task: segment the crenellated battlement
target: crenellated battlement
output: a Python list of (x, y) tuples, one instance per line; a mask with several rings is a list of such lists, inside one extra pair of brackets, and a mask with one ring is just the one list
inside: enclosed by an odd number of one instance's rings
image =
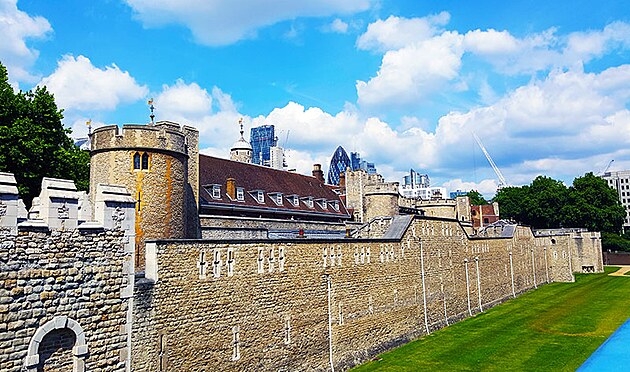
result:
[(94, 153), (115, 149), (119, 150), (126, 149), (141, 149), (173, 152), (181, 155), (188, 156), (188, 146), (197, 144), (189, 144), (189, 135), (198, 136), (198, 132), (195, 128), (187, 126), (180, 126), (179, 124), (167, 121), (161, 121), (153, 125), (124, 124), (121, 129), (118, 125), (107, 126), (95, 129), (91, 136), (91, 151)]

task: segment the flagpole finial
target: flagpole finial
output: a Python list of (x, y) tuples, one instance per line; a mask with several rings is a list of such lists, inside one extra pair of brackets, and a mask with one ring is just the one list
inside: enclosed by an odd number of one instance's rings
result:
[(155, 124), (154, 123), (154, 117), (155, 119), (154, 110), (155, 108), (153, 104), (154, 102), (153, 98), (149, 99), (147, 104), (149, 105), (149, 108), (151, 112), (150, 116), (151, 120), (151, 125)]

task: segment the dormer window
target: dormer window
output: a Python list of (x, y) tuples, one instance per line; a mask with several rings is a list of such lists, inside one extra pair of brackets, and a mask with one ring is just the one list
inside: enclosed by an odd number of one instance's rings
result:
[(318, 199), (317, 202), (321, 209), (327, 209), (327, 201), (324, 199)]
[(244, 201), (244, 189), (239, 187), (239, 188), (236, 189), (236, 195), (237, 201)]
[(277, 193), (269, 193), (269, 194), (272, 199), (276, 204), (277, 205), (281, 205), (283, 204), (282, 193), (281, 193), (275, 192)]
[(212, 188), (212, 193), (211, 195), (213, 199), (220, 199), (221, 196), (220, 191), (220, 185), (213, 185)]
[(264, 192), (262, 191), (257, 191), (256, 194), (256, 198), (259, 203), (264, 203), (265, 201), (264, 196)]
[(308, 196), (310, 197), (306, 197), (302, 198), (303, 202), (310, 208), (314, 208), (313, 197)]
[(298, 207), (299, 207), (299, 196), (294, 194), (294, 195), (287, 196), (287, 201), (289, 201), (293, 206)]
[(335, 211), (339, 211), (339, 205), (337, 201), (331, 201), (328, 203), (330, 203), (332, 207)]

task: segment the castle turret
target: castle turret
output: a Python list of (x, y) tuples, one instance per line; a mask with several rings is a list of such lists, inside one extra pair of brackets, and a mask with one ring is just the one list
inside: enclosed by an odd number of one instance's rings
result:
[(94, 130), (91, 137), (90, 195), (95, 195), (97, 184), (110, 184), (125, 185), (136, 201), (136, 218), (135, 222), (136, 238), (136, 267), (142, 269), (144, 265), (144, 242), (148, 239), (183, 238), (198, 238), (198, 131), (194, 128), (160, 120), (154, 125), (140, 125), (108, 126)]
[(251, 144), (244, 139), (243, 132), (244, 134), (243, 128), (242, 117), (239, 121), (240, 127), (240, 138), (235, 142), (230, 151), (230, 160), (237, 161), (247, 163), (252, 163), (252, 148)]

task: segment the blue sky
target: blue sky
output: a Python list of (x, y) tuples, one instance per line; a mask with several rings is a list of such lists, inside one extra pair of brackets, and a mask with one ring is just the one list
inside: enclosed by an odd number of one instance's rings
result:
[(325, 167), (338, 144), (376, 163), (378, 170), (389, 180), (399, 180), (410, 167), (429, 174), (434, 185), (445, 185), (449, 190), (476, 188), (491, 197), (496, 187), (496, 177), (471, 136), (477, 133), (511, 185), (527, 184), (539, 173), (569, 182), (588, 171), (600, 172), (614, 158), (612, 169), (630, 169), (630, 9), (625, 1), (538, 1), (388, 1), (354, 0), (288, 1), (152, 0), (34, 1), (0, 0), (0, 61), (8, 67), (12, 85), (23, 90), (45, 84), (65, 110), (65, 123), (78, 136), (86, 134), (85, 120), (91, 119), (94, 125), (140, 123), (148, 121), (147, 98), (155, 98), (157, 120), (170, 120), (199, 127), (202, 152), (225, 157), (238, 135), (238, 119), (243, 116), (246, 127), (275, 124), (291, 167), (308, 174), (314, 162)]

